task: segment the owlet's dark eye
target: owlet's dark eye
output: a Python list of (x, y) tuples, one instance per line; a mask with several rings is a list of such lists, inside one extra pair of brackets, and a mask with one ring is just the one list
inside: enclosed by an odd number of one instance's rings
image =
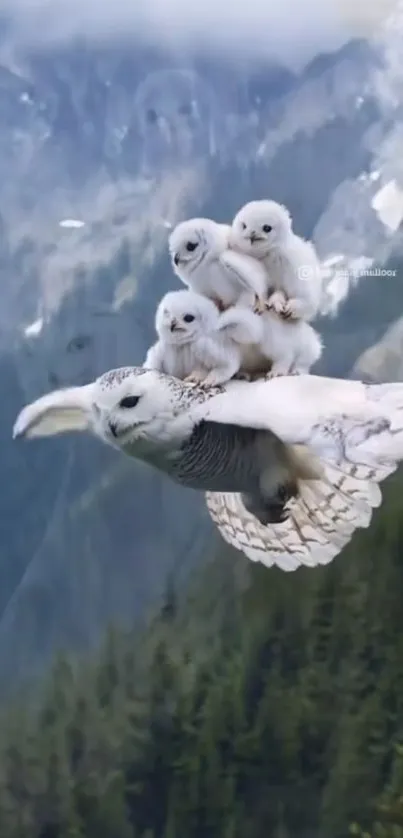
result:
[(136, 406), (139, 401), (140, 397), (138, 396), (129, 396), (121, 399), (119, 403), (119, 407), (128, 409), (133, 408)]
[(188, 241), (186, 245), (186, 249), (188, 252), (192, 252), (197, 248), (198, 244), (190, 241)]
[(195, 318), (194, 315), (190, 314), (185, 314), (183, 317), (184, 322), (188, 323), (193, 322)]
[(272, 226), (267, 224), (264, 224), (262, 228), (263, 232), (268, 233), (270, 233), (272, 230)]
[(246, 225), (243, 221), (241, 224), (241, 228), (244, 230), (246, 229)]

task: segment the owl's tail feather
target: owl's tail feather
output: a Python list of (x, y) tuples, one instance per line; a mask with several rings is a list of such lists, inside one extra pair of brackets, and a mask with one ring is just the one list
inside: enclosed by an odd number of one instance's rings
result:
[(328, 444), (323, 445), (321, 457), (312, 457), (312, 452), (302, 446), (292, 446), (288, 456), (288, 466), (297, 478), (299, 493), (288, 504), (289, 516), (285, 522), (265, 526), (246, 510), (239, 494), (207, 493), (207, 504), (210, 514), (224, 539), (252, 560), (261, 562), (267, 566), (276, 565), (284, 570), (291, 571), (302, 565), (313, 567), (331, 562), (351, 539), (355, 530), (369, 527), (374, 509), (380, 506), (382, 498), (379, 484), (389, 476), (403, 459), (403, 383), (370, 384), (365, 390), (363, 415), (353, 422), (353, 416), (344, 434), (345, 458), (335, 463), (336, 446), (331, 461), (327, 458)]
[(263, 525), (245, 509), (239, 494), (221, 493), (207, 493), (206, 498), (208, 509), (223, 538), (253, 561), (258, 561), (268, 566), (276, 565), (284, 571), (291, 571), (302, 565), (310, 567), (327, 564), (336, 557), (350, 540), (355, 530), (369, 526), (373, 510), (381, 504), (381, 492), (377, 482), (393, 471), (393, 466), (374, 469), (343, 462), (342, 466), (323, 463), (323, 473), (319, 479), (299, 480), (299, 495), (289, 503), (289, 516), (285, 522), (278, 524)]

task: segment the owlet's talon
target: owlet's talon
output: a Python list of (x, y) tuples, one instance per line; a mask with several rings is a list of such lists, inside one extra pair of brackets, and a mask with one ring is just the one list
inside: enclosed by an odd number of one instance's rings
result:
[(204, 381), (206, 376), (206, 372), (198, 371), (196, 370), (184, 379), (187, 383), (195, 384), (196, 385), (202, 385)]
[(253, 309), (254, 313), (260, 315), (264, 314), (267, 310), (267, 301), (257, 298)]
[(286, 376), (290, 374), (289, 372), (282, 369), (272, 369), (264, 376), (264, 380), (271, 380), (278, 377)]

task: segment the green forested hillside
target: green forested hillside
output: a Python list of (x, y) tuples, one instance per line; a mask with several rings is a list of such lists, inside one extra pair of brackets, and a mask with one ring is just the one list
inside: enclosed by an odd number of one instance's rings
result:
[(387, 488), (385, 502), (369, 531), (358, 534), (350, 547), (330, 567), (287, 574), (254, 565), (218, 544), (216, 557), (192, 583), (185, 600), (169, 588), (162, 611), (154, 616), (143, 634), (111, 629), (96, 657), (79, 661), (60, 656), (39, 696), (27, 687), (26, 698), (5, 708), (1, 726), (0, 767), (0, 838), (280, 838), (306, 836), (341, 838), (352, 833), (377, 838), (401, 838), (403, 832), (403, 521), (401, 513), (402, 478), (394, 478)]

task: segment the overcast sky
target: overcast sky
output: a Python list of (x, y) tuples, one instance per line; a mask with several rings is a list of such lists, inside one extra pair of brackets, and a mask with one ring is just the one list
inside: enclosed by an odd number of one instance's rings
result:
[(20, 35), (29, 40), (53, 41), (79, 34), (102, 40), (131, 35), (143, 38), (156, 45), (193, 48), (198, 46), (242, 55), (247, 58), (273, 58), (290, 65), (304, 62), (317, 53), (338, 47), (353, 34), (365, 34), (379, 24), (379, 20), (396, 0), (197, 0), (79, 0), (0, 0), (0, 9), (12, 14)]

